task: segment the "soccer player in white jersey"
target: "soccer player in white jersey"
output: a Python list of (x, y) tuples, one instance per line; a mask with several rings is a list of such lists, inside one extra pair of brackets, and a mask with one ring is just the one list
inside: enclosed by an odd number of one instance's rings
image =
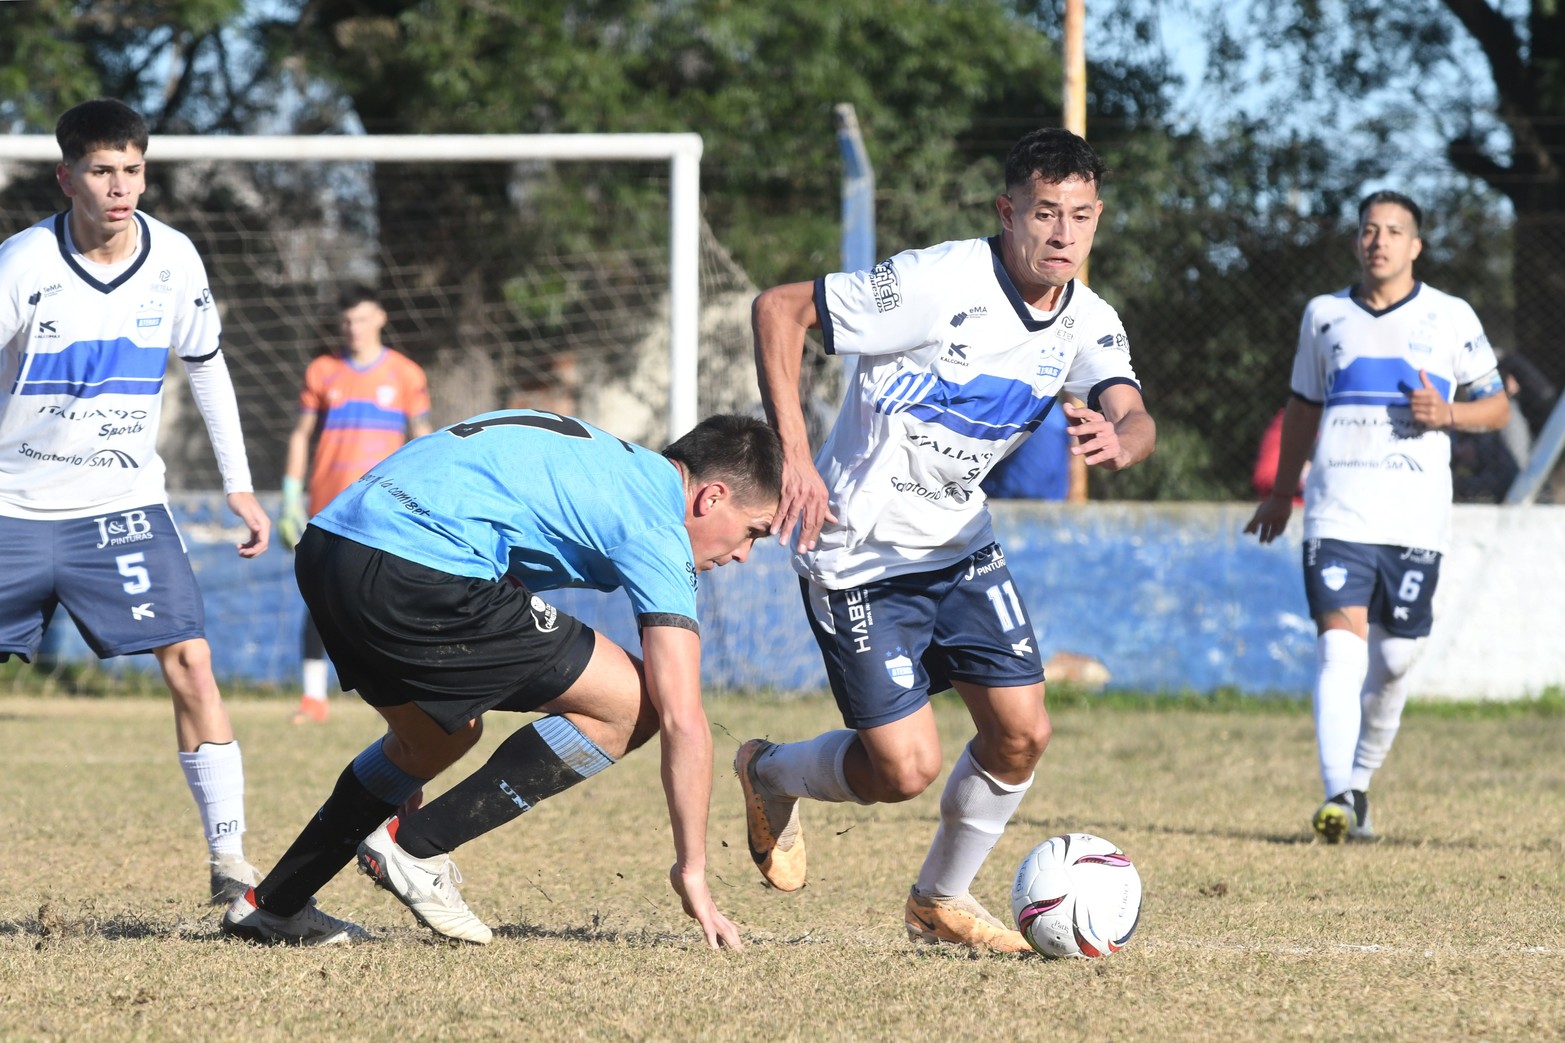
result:
[[(1058, 403), (1072, 422), (1073, 453), (1109, 471), (1128, 467), (1152, 453), (1156, 433), (1131, 367), (1126, 333), (1113, 309), (1075, 277), (1090, 251), (1101, 214), (1102, 161), (1082, 138), (1064, 130), (1042, 129), (1021, 138), (1007, 157), (997, 236), (902, 252), (868, 270), (767, 289), (754, 302), (753, 321), (761, 395), (785, 451), (783, 496), (772, 530), (786, 543), (796, 523), (795, 560), (808, 617), (846, 727), (800, 742), (746, 741), (734, 762), (745, 795), (751, 856), (769, 884), (789, 892), (805, 884), (805, 846), (797, 799), (865, 803), (909, 801), (939, 775), (943, 759), (929, 694), (954, 687), (970, 711), (977, 732), (953, 767), (940, 801), (941, 824), (904, 907), (910, 938), (999, 951), (1027, 951), (1023, 936), (990, 915), (970, 893), (971, 883), (1027, 791), (1051, 732), (1033, 623), (993, 534), (981, 482), (992, 466), (1031, 433)], [(856, 356), (857, 366), (840, 415), (819, 454), (812, 458), (797, 388), (807, 329), (820, 328), (828, 353)], [(1068, 392), (1087, 401), (1085, 408), (1056, 402)]]
[(1381, 190), (1361, 201), (1355, 252), (1362, 270), (1359, 284), (1309, 301), (1301, 323), (1274, 489), (1245, 528), (1267, 544), (1285, 532), (1301, 470), (1311, 461), (1305, 492), (1303, 562), (1307, 600), (1318, 629), (1313, 701), (1324, 801), (1312, 818), (1313, 829), (1328, 843), (1375, 838), (1366, 796), (1372, 777), (1389, 753), (1407, 696), (1406, 677), (1431, 629), (1433, 599), (1449, 537), (1452, 490), (1449, 431), (1493, 431), (1506, 425), (1510, 410), (1493, 351), (1471, 306), (1415, 279), (1413, 265), (1421, 250), (1422, 211), (1409, 197)]
[(209, 898), (226, 904), (259, 877), (243, 856), (244, 807), (242, 759), (213, 673), (200, 592), (166, 502), (163, 462), (155, 450), (169, 353), (181, 358), (217, 455), (229, 506), (249, 532), (238, 553), (249, 559), (266, 550), (270, 524), (253, 493), (233, 387), (219, 345), (220, 326), (202, 262), (188, 237), (136, 209), (145, 187), (146, 124), (138, 114), (117, 100), (101, 99), (77, 105), (60, 117), (55, 132), (63, 154), (55, 176), (71, 206), (0, 243), (0, 661), (15, 655), (31, 660), (57, 607), (63, 604), (96, 654), (102, 658), (152, 652), (173, 697), (179, 761), (201, 814), (209, 851)]

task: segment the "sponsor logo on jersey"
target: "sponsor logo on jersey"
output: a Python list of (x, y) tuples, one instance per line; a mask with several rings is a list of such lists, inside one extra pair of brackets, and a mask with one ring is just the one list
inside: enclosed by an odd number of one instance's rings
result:
[(138, 421), (127, 425), (118, 425), (104, 424), (99, 427), (98, 438), (109, 438), (142, 433), (145, 429), (145, 425)]
[(968, 309), (953, 316), (949, 323), (953, 327), (960, 327), (968, 318), (977, 319), (986, 318), (988, 313), (986, 307), (980, 305)]
[(36, 448), (25, 442), (17, 449), (18, 453), (28, 459), (43, 463), (64, 463), (79, 467), (89, 467), (100, 468), (118, 466), (129, 469), (139, 468), (139, 464), (135, 457), (118, 449), (100, 449), (87, 454), (79, 453), (55, 453)]
[(1033, 652), (1030, 638), (1024, 638), (1011, 644), (1011, 649), (1014, 655), (1020, 658), (1026, 658), (1031, 656)]
[(193, 303), (199, 309), (203, 309), (211, 305), (212, 299), (209, 288), (203, 287), (199, 296), (194, 299)]
[(1400, 560), (1413, 564), (1424, 565), (1433, 565), (1439, 560), (1439, 551), (1415, 548), (1404, 548), (1400, 555)]
[[(915, 480), (905, 479), (893, 475), (889, 481), (895, 490), (902, 493), (909, 493), (924, 499), (937, 502), (951, 495), (951, 484), (939, 489), (932, 489)], [(966, 498), (964, 494), (962, 501)]]
[(1434, 350), (1433, 345), (1426, 343), (1414, 341), (1410, 341), (1407, 346), (1410, 354), (1417, 355), (1429, 355)]
[(887, 259), (876, 265), (870, 272), (870, 282), (877, 312), (883, 313), (896, 309), (901, 303), (899, 278), (891, 260)]
[(132, 422), (144, 420), (149, 417), (149, 411), (137, 409), (67, 409), (59, 405), (47, 404), (39, 407), (38, 413), (50, 416), (54, 418), (73, 421), (85, 420), (92, 421), (105, 421)]
[(910, 688), (914, 684), (915, 678), (914, 665), (904, 649), (899, 648), (893, 650), (886, 660), (884, 665), (888, 675), (893, 682), (904, 688)]
[(536, 629), (541, 633), (554, 633), (558, 628), (558, 613), (556, 608), (550, 605), (537, 595), (532, 595), (529, 605)]
[(131, 611), (133, 619), (138, 621), (146, 619), (155, 619), (156, 615), (153, 609), (153, 603), (149, 602), (138, 605), (132, 607)]
[[(844, 603), (854, 646), (855, 655), (870, 651), (869, 631), (874, 625), (873, 612), (868, 593), (861, 589), (850, 589), (844, 592)], [(832, 615), (828, 609), (827, 616)]]
[(968, 345), (964, 344), (953, 344), (948, 346), (947, 351), (943, 361), (949, 364), (961, 367), (967, 367), (971, 365), (966, 356)]
[(56, 325), (57, 320), (40, 320), (39, 327), (37, 335), (39, 339), (58, 339), (60, 335), (57, 330)]
[(150, 520), (144, 510), (133, 510), (114, 516), (101, 516), (94, 519), (99, 532), (99, 542), (95, 545), (95, 549), (146, 541), (155, 537)]
[(1410, 611), (1408, 607), (1404, 605), (1397, 605), (1393, 607), (1393, 618), (1399, 620), (1406, 620), (1410, 619)]
[(429, 508), (420, 504), (416, 499), (413, 494), (399, 487), (393, 478), (385, 478), (376, 483), (379, 488), (383, 489), (405, 509), (418, 516), (428, 516), (431, 512)]
[(1404, 453), (1393, 453), (1384, 458), (1379, 465), (1382, 469), (1397, 471), (1420, 472), (1424, 470), (1423, 466), (1416, 460)]
[(37, 303), (37, 299), (46, 299), (57, 295), (65, 290), (63, 283), (54, 283), (41, 289), (35, 296), (35, 299), (30, 303)]
[(1338, 591), (1342, 589), (1348, 576), (1348, 570), (1340, 564), (1332, 563), (1321, 569), (1320, 574), (1322, 581), (1327, 588), (1333, 591)]
[(994, 454), (989, 452), (974, 452), (955, 445), (944, 444), (930, 436), (914, 432), (909, 434), (909, 440), (913, 445), (958, 462), (984, 463), (991, 459)]

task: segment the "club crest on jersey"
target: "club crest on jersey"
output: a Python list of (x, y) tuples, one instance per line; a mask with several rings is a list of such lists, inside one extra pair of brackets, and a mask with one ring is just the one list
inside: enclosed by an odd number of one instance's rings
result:
[(375, 397), (377, 404), (384, 409), (390, 409), (395, 405), (397, 394), (396, 387), (389, 385), (380, 385), (375, 390)]
[(1320, 573), (1322, 581), (1327, 588), (1333, 591), (1340, 591), (1345, 584), (1349, 571), (1342, 565), (1334, 563), (1323, 567)]
[(160, 326), (163, 320), (162, 309), (162, 303), (154, 299), (143, 304), (135, 316), (135, 324), (138, 329), (152, 329)]
[(899, 647), (889, 655), (884, 665), (890, 679), (895, 683), (904, 688), (911, 688), (914, 682), (914, 665), (905, 650)]

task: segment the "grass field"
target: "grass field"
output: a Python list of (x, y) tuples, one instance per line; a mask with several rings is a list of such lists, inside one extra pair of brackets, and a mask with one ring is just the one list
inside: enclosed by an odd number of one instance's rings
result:
[[(653, 747), (458, 852), (466, 899), (498, 932), (487, 949), (441, 944), (351, 868), (320, 893), (323, 907), (377, 931), (378, 942), (333, 950), (264, 950), (220, 939), (216, 911), (202, 904), (205, 875), (197, 815), (173, 758), (171, 715), (164, 699), (1, 697), (0, 1040), (23, 1040), (881, 1040), (1111, 1039), (1116, 1040), (1512, 1040), (1565, 1038), (1565, 720), (1556, 701), (1535, 709), (1412, 710), (1372, 796), (1383, 843), (1334, 848), (1312, 843), (1307, 822), (1318, 798), (1309, 712), (1296, 702), (1206, 710), (1155, 702), (1140, 706), (1073, 699), (1054, 710), (1055, 735), (1036, 784), (974, 889), (997, 914), (1005, 910), (1010, 872), (1032, 844), (1066, 829), (1104, 834), (1135, 859), (1147, 887), (1140, 929), (1124, 951), (1105, 960), (1050, 961), (1020, 956), (980, 958), (908, 944), (901, 923), (902, 901), (937, 822), (939, 783), (913, 803), (874, 807), (806, 805), (811, 883), (794, 896), (765, 890), (747, 855), (739, 791), (728, 764), (738, 742), (753, 735), (795, 739), (837, 724), (830, 702), (713, 698), (709, 707), (719, 750), (709, 857), (718, 904), (745, 928), (744, 953), (707, 952), (665, 881), (672, 855)], [(267, 868), (325, 796), (344, 763), (378, 731), (374, 714), (348, 696), (325, 727), (291, 728), (285, 701), (240, 696), (229, 700), (247, 759), (250, 858)], [(938, 704), (948, 764), (969, 733), (959, 704)], [(454, 780), (525, 719), (499, 715)]]

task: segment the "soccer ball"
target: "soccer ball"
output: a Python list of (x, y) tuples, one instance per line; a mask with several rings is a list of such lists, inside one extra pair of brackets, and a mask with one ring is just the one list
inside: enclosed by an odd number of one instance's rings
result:
[(1054, 836), (1037, 846), (1023, 859), (1015, 875), (1011, 897), (1012, 911), (1018, 928), (1035, 952), (1048, 957), (1104, 957), (1124, 947), (1138, 924), (1142, 898), (1142, 881), (1134, 865), (1119, 847), (1106, 839), (1083, 832)]

